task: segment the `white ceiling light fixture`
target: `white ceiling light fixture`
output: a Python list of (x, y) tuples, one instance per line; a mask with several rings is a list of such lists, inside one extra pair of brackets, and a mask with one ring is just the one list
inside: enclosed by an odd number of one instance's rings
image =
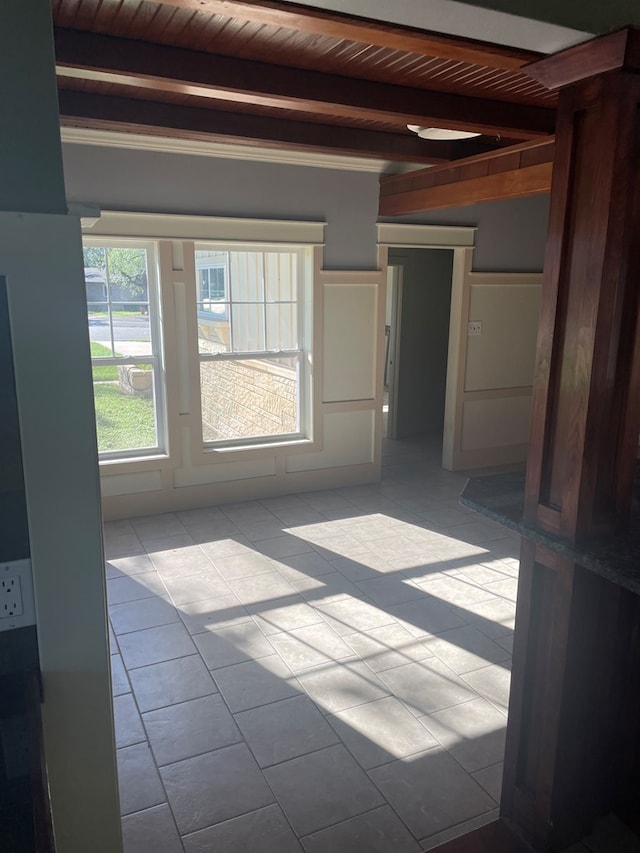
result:
[(415, 132), (421, 139), (436, 140), (460, 140), (480, 136), (480, 133), (451, 129), (428, 127), (424, 127), (416, 125), (407, 125), (408, 130)]

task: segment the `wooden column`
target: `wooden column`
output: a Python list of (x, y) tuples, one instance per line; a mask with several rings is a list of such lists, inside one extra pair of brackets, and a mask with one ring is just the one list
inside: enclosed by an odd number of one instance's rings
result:
[(555, 550), (523, 541), (513, 666), (513, 677), (501, 815), (535, 850), (560, 851), (588, 833), (599, 816), (617, 807), (630, 791), (638, 742), (640, 647), (640, 598), (577, 564), (569, 556), (571, 546), (620, 532), (628, 524), (640, 426), (640, 349), (638, 326), (640, 287), (640, 31), (627, 28), (528, 66), (529, 74), (550, 87), (560, 89), (549, 230), (545, 263), (525, 501), (525, 522), (558, 538)]
[(579, 46), (529, 66), (526, 71), (550, 88), (560, 88), (550, 214), (534, 389), (525, 514), (528, 521), (572, 541), (621, 529), (628, 519), (640, 420), (640, 359), (637, 327), (640, 265), (640, 30), (626, 29)]
[[(550, 221), (545, 264), (526, 489), (509, 714), (500, 820), (438, 848), (439, 853), (519, 853), (564, 851), (590, 834), (600, 817), (614, 811), (640, 827), (640, 595), (633, 559), (640, 563), (640, 527), (636, 520), (627, 537), (620, 538), (629, 521), (640, 425), (640, 350), (638, 327), (640, 288), (640, 30), (628, 28), (567, 50), (527, 67), (532, 77), (560, 91), (552, 184)], [(489, 487), (494, 501), (475, 495), (475, 506), (498, 517), (513, 502), (512, 487), (498, 476)], [(640, 849), (640, 837), (633, 847), (599, 841), (601, 850)], [(512, 525), (514, 521), (506, 510), (501, 516)]]

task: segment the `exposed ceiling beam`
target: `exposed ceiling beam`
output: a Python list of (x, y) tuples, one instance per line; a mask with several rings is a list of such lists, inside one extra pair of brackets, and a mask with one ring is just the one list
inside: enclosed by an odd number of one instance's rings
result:
[(411, 28), (314, 8), (274, 2), (252, 2), (248, 0), (148, 0), (151, 2), (229, 18), (238, 18), (256, 23), (267, 24), (316, 35), (327, 36), (391, 49), (475, 64), (503, 70), (516, 70), (526, 63), (540, 57), (540, 53), (423, 31), (417, 31)]
[(552, 57), (547, 57), (542, 61), (534, 62), (523, 69), (526, 74), (550, 89), (560, 89), (583, 80), (587, 74), (593, 76), (625, 68), (628, 62), (633, 66), (640, 54), (640, 29), (627, 27), (582, 44), (576, 45)]
[(187, 139), (210, 140), (276, 148), (295, 148), (302, 150), (344, 154), (420, 163), (440, 163), (448, 161), (465, 150), (455, 143), (426, 142), (412, 136), (293, 121), (283, 121), (271, 118), (136, 99), (79, 92), (62, 88), (59, 92), (59, 106), (62, 125), (107, 130), (121, 130), (136, 133), (179, 137)]
[(553, 133), (555, 111), (544, 108), (510, 104), (498, 101), (422, 90), (239, 59), (92, 33), (55, 29), (56, 60), (59, 73), (66, 76), (149, 89), (158, 92), (174, 92), (218, 100), (232, 101), (323, 115), (362, 119), (398, 125), (411, 124), (462, 129), (515, 139), (528, 139)]
[(553, 162), (554, 140), (519, 145), (464, 159), (446, 165), (381, 179), (379, 209), (379, 216), (402, 215), (440, 208), (454, 207), (509, 198), (517, 198), (550, 191)]

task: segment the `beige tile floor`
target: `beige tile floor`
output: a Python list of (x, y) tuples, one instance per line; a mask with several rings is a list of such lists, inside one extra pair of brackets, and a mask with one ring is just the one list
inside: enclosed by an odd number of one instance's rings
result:
[(500, 790), (518, 563), (518, 541), (503, 529), (463, 509), (456, 501), (466, 477), (442, 471), (430, 445), (417, 442), (387, 442), (382, 483), (107, 523), (105, 527), (111, 630), (114, 701), (124, 838), (126, 853), (237, 853), (355, 853), (410, 853), (429, 849), (496, 816)]

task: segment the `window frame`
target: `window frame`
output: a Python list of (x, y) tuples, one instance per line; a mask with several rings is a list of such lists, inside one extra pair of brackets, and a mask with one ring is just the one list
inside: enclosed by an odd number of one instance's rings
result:
[[(203, 263), (200, 265), (196, 262), (197, 291), (198, 303), (211, 302), (224, 302), (228, 301), (229, 285), (229, 265), (228, 259), (224, 262), (217, 262)], [(211, 298), (211, 289), (212, 285), (210, 279), (212, 270), (223, 270), (223, 280), (222, 284), (223, 294), (222, 298)], [(202, 293), (204, 282), (200, 281), (199, 278), (205, 270), (207, 273), (207, 281), (206, 285), (208, 292), (206, 300)]]
[[(294, 359), (296, 366), (296, 420), (298, 431), (258, 436), (211, 440), (205, 440), (202, 412), (200, 418), (202, 448), (205, 454), (217, 451), (257, 449), (262, 447), (289, 446), (312, 441), (313, 420), (311, 376), (311, 357), (313, 338), (313, 298), (314, 246), (310, 244), (251, 241), (247, 240), (241, 242), (206, 239), (194, 241), (193, 246), (195, 262), (197, 252), (217, 249), (230, 252), (269, 253), (295, 253), (297, 257), (296, 320), (298, 335), (298, 347), (294, 349), (283, 349), (271, 350), (267, 349), (266, 306), (277, 302), (268, 302), (265, 288), (262, 300), (250, 303), (232, 299), (230, 262), (226, 269), (225, 285), (226, 295), (225, 303), (229, 306), (229, 325), (231, 330), (233, 304), (260, 304), (264, 306), (264, 349), (260, 350), (205, 353), (200, 351), (199, 337), (196, 343), (198, 355), (198, 388), (202, 405), (201, 366), (203, 362), (230, 361), (246, 362), (284, 358)], [(199, 295), (198, 266), (196, 261), (196, 296), (195, 313), (197, 319), (200, 303)]]
[[(128, 462), (150, 458), (168, 456), (168, 436), (166, 402), (166, 385), (160, 288), (159, 249), (156, 241), (140, 238), (121, 237), (117, 236), (101, 237), (84, 233), (82, 237), (82, 248), (93, 247), (109, 249), (120, 248), (137, 248), (146, 250), (147, 295), (151, 354), (136, 356), (91, 356), (92, 386), (93, 384), (93, 368), (97, 366), (110, 366), (146, 364), (152, 364), (153, 386), (153, 396), (156, 443), (150, 447), (115, 450), (98, 450), (98, 464), (120, 462)], [(107, 283), (105, 304), (112, 305)], [(87, 318), (90, 303), (85, 295), (87, 307)], [(112, 347), (114, 342), (111, 336)]]
[[(312, 453), (320, 449), (323, 431), (322, 410), (322, 289), (318, 281), (323, 267), (326, 221), (309, 219), (270, 219), (114, 210), (83, 204), (79, 210), (83, 238), (107, 244), (153, 242), (157, 249), (159, 298), (162, 325), (165, 435), (167, 452), (143, 457), (100, 459), (102, 469), (107, 466), (112, 476), (171, 477), (176, 488), (199, 486), (225, 480), (234, 463), (242, 462), (259, 476), (279, 470), (285, 457)], [(197, 279), (193, 249), (194, 243), (230, 246), (247, 245), (273, 247), (284, 246), (309, 250), (304, 314), (305, 348), (302, 370), (307, 393), (302, 414), (307, 436), (293, 440), (225, 447), (203, 446), (197, 335), (194, 305), (197, 301)], [(118, 494), (160, 489), (160, 480), (133, 483), (127, 480)]]

